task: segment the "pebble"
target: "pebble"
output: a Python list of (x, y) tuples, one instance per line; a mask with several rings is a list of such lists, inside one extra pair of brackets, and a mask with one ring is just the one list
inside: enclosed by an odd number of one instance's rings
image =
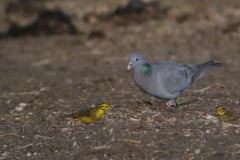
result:
[(211, 132), (208, 130), (206, 130), (206, 133), (209, 134)]
[(20, 111), (24, 110), (23, 109), (23, 107), (21, 106), (19, 107), (15, 107), (15, 110)]
[(21, 107), (23, 107), (27, 106), (27, 103), (24, 103), (22, 102), (18, 105)]
[(195, 150), (195, 154), (200, 154), (201, 152), (200, 148)]

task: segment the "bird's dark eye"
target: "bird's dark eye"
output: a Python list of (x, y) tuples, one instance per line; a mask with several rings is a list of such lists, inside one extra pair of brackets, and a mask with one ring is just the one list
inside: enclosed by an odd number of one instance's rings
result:
[(138, 58), (135, 60), (138, 61)]

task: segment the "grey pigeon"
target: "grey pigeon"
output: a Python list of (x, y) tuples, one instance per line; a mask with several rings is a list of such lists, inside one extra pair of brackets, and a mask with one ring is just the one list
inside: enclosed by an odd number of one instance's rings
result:
[(176, 106), (175, 102), (174, 102), (177, 97), (181, 92), (185, 90), (194, 82), (201, 78), (205, 72), (221, 65), (221, 63), (214, 63), (214, 61), (210, 61), (203, 64), (195, 65), (191, 65), (183, 64), (167, 61), (160, 61), (151, 63), (147, 63), (142, 54), (138, 53), (132, 53), (129, 58), (128, 70), (133, 68), (133, 77), (135, 84), (139, 87), (145, 92), (155, 97), (169, 100), (168, 103), (167, 108), (170, 108), (172, 105)]

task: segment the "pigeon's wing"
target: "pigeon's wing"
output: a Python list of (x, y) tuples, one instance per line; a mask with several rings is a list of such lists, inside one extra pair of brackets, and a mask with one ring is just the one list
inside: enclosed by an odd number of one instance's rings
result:
[(172, 62), (164, 62), (160, 63), (156, 63), (157, 67), (155, 68), (157, 68), (156, 72), (158, 72), (160, 77), (163, 84), (163, 86), (166, 90), (168, 92), (172, 94), (175, 94), (180, 92), (188, 88), (191, 83), (192, 83), (192, 79), (194, 75), (198, 70), (198, 69), (196, 66), (192, 65), (180, 64)]

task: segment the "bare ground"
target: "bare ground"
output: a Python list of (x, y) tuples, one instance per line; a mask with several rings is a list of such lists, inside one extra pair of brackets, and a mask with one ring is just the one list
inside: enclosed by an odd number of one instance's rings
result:
[[(236, 29), (231, 30), (231, 24), (240, 21), (240, 5), (236, 0), (226, 1), (200, 1), (162, 1), (171, 6), (167, 16), (159, 20), (147, 20), (140, 24), (116, 25), (110, 22), (95, 21), (83, 22), (84, 15), (91, 12), (99, 14), (111, 11), (118, 5), (124, 5), (128, 1), (98, 1), (55, 1), (45, 2), (49, 9), (60, 8), (71, 16), (76, 27), (84, 33), (80, 35), (26, 36), (17, 38), (1, 39), (0, 44), (0, 96), (0, 138), (0, 159), (206, 159), (240, 159), (240, 124), (220, 123), (213, 112), (216, 106), (221, 105), (230, 110), (240, 113), (239, 103), (240, 91), (240, 65), (239, 61), (240, 43), (240, 32)], [(166, 101), (156, 99), (141, 91), (134, 83), (132, 77), (132, 71), (127, 71), (128, 57), (132, 52), (140, 52), (145, 56), (148, 62), (158, 61), (172, 61), (189, 64), (197, 64), (212, 60), (222, 63), (222, 66), (208, 72), (185, 92), (181, 93), (177, 100), (178, 105), (174, 108), (166, 109)], [(89, 125), (81, 125), (79, 121), (60, 118), (61, 116), (88, 108), (102, 102), (111, 104), (111, 108), (99, 122)], [(1, 5), (1, 31), (5, 32), (10, 25)], [(101, 30), (106, 36), (101, 38), (89, 38), (89, 33), (93, 30)], [(25, 19), (20, 16), (17, 20), (23, 21)]]

